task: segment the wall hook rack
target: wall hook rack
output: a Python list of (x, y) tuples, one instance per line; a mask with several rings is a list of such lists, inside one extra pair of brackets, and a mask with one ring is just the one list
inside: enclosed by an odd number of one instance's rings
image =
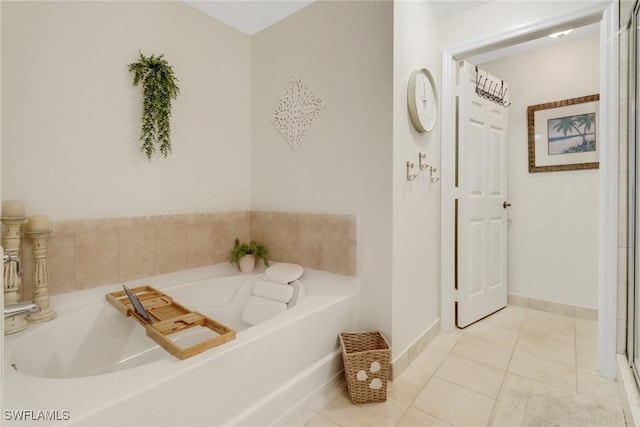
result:
[(440, 176), (439, 175), (435, 175), (437, 171), (437, 168), (433, 166), (430, 166), (430, 181), (433, 183), (435, 183), (439, 181), (440, 180)]
[(428, 164), (424, 163), (423, 164), (423, 159), (426, 159), (426, 154), (421, 152), (419, 152), (419, 170), (426, 170), (429, 166)]
[[(506, 108), (510, 106), (512, 103), (505, 100), (508, 89), (504, 87), (504, 81), (497, 82), (491, 81), (485, 75), (483, 83), (483, 78), (480, 74), (477, 66), (475, 67), (476, 73), (476, 94), (479, 96)], [(486, 88), (487, 83), (489, 83), (489, 87)]]
[(415, 165), (412, 163), (408, 161), (406, 162), (407, 174), (407, 181), (412, 181), (416, 179), (417, 175), (418, 174), (411, 174), (410, 171)]

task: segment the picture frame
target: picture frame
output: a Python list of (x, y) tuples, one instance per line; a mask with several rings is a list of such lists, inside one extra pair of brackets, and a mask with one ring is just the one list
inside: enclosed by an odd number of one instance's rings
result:
[(530, 173), (593, 169), (599, 169), (599, 94), (585, 96), (530, 106), (527, 109), (528, 135), (528, 157)]

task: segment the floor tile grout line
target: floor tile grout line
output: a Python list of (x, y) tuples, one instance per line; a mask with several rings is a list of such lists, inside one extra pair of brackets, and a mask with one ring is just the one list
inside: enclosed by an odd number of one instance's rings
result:
[(501, 383), (495, 400), (492, 409), (488, 425), (492, 425), (494, 420), (496, 407), (501, 396), (503, 390), (506, 377), (509, 372), (509, 368), (513, 358), (518, 343), (520, 339), (523, 328), (529, 314), (529, 308), (527, 308), (523, 319), (520, 326), (516, 340), (512, 349), (510, 357), (505, 369), (505, 373)]
[(412, 408), (418, 411), (431, 417), (439, 420), (445, 423), (451, 425), (455, 425), (450, 422), (437, 416), (427, 412), (419, 408), (412, 405), (410, 405), (410, 408)]
[[(470, 361), (489, 367), (496, 369), (501, 370), (506, 372), (508, 365), (508, 363), (506, 368), (500, 368), (496, 366), (480, 361), (479, 361), (468, 356), (456, 353), (452, 353), (451, 355), (459, 357), (464, 359)], [(513, 352), (513, 349), (510, 350)]]
[[(471, 334), (466, 334), (467, 337), (474, 339), (490, 344), (506, 348), (513, 348), (514, 345), (515, 347), (515, 342), (513, 346), (509, 346), (502, 344), (489, 341), (481, 337), (476, 336)], [(518, 335), (519, 337), (519, 332)]]
[[(433, 348), (442, 351), (446, 353), (442, 360), (438, 363), (433, 372), (429, 373), (415, 368), (412, 368), (424, 373), (428, 373), (429, 377), (425, 383), (419, 391), (413, 398), (408, 406), (413, 406), (414, 402), (435, 375), (435, 373), (440, 367), (444, 361), (449, 355), (457, 343), (457, 342), (448, 350), (440, 349), (442, 348), (432, 347)], [(423, 349), (423, 353), (429, 346), (429, 345)], [(415, 361), (414, 361), (407, 367), (411, 367)], [(458, 340), (459, 341), (460, 337)]]
[[(430, 382), (435, 376), (435, 374), (442, 365), (446, 359), (452, 352), (453, 348), (457, 345), (458, 341), (460, 340), (464, 333), (463, 332), (453, 345), (447, 350), (441, 348), (435, 347), (431, 348), (445, 352), (445, 355), (442, 359), (437, 365), (432, 373), (429, 373), (429, 377), (425, 383), (412, 399), (408, 407), (395, 425), (399, 423), (409, 409), (409, 408), (413, 408), (423, 413), (435, 418), (448, 424), (452, 424), (451, 423), (425, 411), (415, 406), (414, 407), (414, 403)], [(409, 368), (415, 361), (409, 364)], [(423, 351), (427, 349), (430, 346), (427, 346)], [(423, 372), (423, 371), (417, 370)]]
[[(437, 377), (438, 379), (453, 385), (464, 389), (471, 392), (476, 393), (488, 398), (492, 399), (494, 402), (488, 421), (490, 421), (493, 413), (493, 410), (497, 401), (497, 397), (493, 397), (483, 393), (458, 384), (452, 382), (443, 378)], [(436, 416), (425, 411), (421, 411), (428, 414), (429, 415), (451, 424), (453, 424), (449, 421), (445, 420), (440, 419), (442, 418), (434, 417)], [(416, 409), (420, 409), (418, 408), (416, 407)]]
[(487, 394), (470, 388), (466, 386), (461, 385), (441, 377), (435, 377), (438, 379), (448, 383), (464, 389), (481, 395), (489, 398), (495, 400), (497, 399), (497, 395), (496, 397), (491, 396)]
[[(516, 348), (521, 341), (523, 332), (527, 324), (535, 323), (531, 316), (533, 310), (527, 308), (520, 324), (515, 343), (510, 347), (475, 336), (464, 330), (457, 330), (458, 334), (456, 341), (451, 345), (443, 348), (439, 347), (431, 347), (441, 352), (442, 358), (435, 366), (432, 372), (415, 369), (427, 378), (425, 382), (410, 400), (408, 404), (393, 397), (389, 398), (406, 406), (394, 425), (398, 426), (411, 408), (421, 413), (446, 423), (451, 423), (414, 405), (418, 397), (436, 376), (439, 380), (492, 399), (493, 403), (487, 425), (494, 425), (497, 407), (506, 392), (505, 385), (507, 373), (514, 377), (557, 390), (570, 393), (575, 396), (595, 397), (578, 393), (578, 380), (577, 376), (578, 366), (577, 349), (578, 345), (577, 334), (577, 322), (575, 317), (572, 318), (574, 346), (574, 370), (576, 374), (575, 391), (548, 383), (542, 380), (515, 373), (509, 372)], [(458, 357), (478, 363), (482, 365), (496, 367), (460, 354), (453, 351), (465, 335), (484, 343), (504, 348), (510, 348), (511, 352), (505, 369), (500, 369), (503, 373), (502, 380), (496, 396), (494, 397), (487, 394), (456, 383), (435, 375), (442, 367), (444, 363), (452, 354)], [(320, 416), (337, 426), (346, 427), (317, 411), (316, 416)], [(548, 360), (570, 365), (569, 363), (556, 360), (530, 353), (531, 355)], [(495, 325), (489, 325), (495, 327), (500, 327)], [(518, 350), (525, 353), (529, 352)], [(430, 347), (426, 346), (425, 350)]]

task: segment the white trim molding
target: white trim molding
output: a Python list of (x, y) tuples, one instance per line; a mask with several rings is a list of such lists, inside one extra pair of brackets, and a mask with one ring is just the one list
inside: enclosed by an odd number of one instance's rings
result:
[(494, 36), (474, 41), (443, 50), (442, 59), (442, 73), (441, 140), (447, 142), (442, 144), (441, 174), (442, 184), (441, 217), (441, 287), (441, 325), (443, 333), (455, 330), (454, 288), (455, 278), (455, 249), (454, 245), (455, 227), (455, 217), (454, 202), (457, 196), (455, 182), (456, 108), (455, 102), (456, 78), (455, 66), (456, 61), (500, 48), (517, 44), (540, 37), (568, 26), (580, 26), (600, 22), (600, 96), (601, 132), (610, 143), (601, 148), (600, 168), (599, 269), (598, 287), (599, 291), (599, 371), (604, 377), (615, 378), (617, 369), (615, 349), (617, 261), (616, 240), (617, 236), (618, 134), (618, 2), (606, 1), (554, 17), (517, 27)]

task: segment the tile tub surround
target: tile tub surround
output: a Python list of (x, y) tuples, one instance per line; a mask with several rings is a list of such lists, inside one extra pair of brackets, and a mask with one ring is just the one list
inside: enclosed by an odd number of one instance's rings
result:
[[(48, 288), (52, 295), (214, 264), (228, 261), (230, 250), (236, 237), (244, 241), (254, 239), (267, 245), (272, 261), (299, 263), (307, 267), (352, 276), (356, 276), (356, 216), (346, 215), (238, 211), (175, 215), (51, 221), (52, 233), (48, 242), (47, 264), (49, 277)], [(22, 300), (31, 300), (33, 291), (32, 276), (33, 263), (32, 242), (23, 232), (22, 253), (24, 268)]]
[(262, 243), (268, 248), (271, 260), (298, 263), (307, 267), (348, 276), (357, 276), (357, 215), (278, 212), (251, 211), (251, 238)]

